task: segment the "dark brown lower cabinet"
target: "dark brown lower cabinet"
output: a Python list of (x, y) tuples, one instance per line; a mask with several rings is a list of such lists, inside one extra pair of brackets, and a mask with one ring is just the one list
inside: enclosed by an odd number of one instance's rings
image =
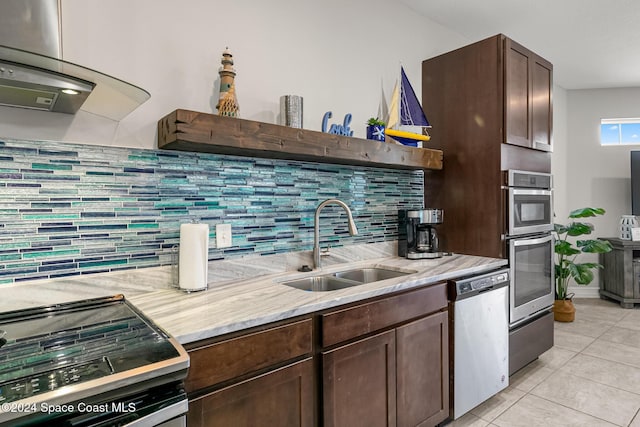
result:
[(396, 406), (395, 331), (391, 330), (335, 349), (322, 354), (323, 369), (324, 427), (350, 426), (348, 427), (363, 426), (373, 427), (395, 426)]
[(400, 327), (396, 328), (397, 380), (397, 427), (422, 426), (433, 426), (445, 420), (449, 414), (449, 404), (448, 317), (447, 312), (439, 312)]
[(323, 353), (323, 402), (324, 426), (396, 426), (401, 427), (434, 426), (446, 419), (449, 413), (448, 315), (446, 311), (436, 313), (380, 334)]
[(189, 427), (293, 426), (309, 427), (314, 426), (314, 372), (312, 358), (304, 360), (210, 393), (190, 401), (187, 422)]
[(245, 331), (188, 344), (191, 364), (185, 386), (190, 399), (187, 420), (189, 427), (243, 427), (266, 426), (291, 427), (311, 426), (360, 427), (432, 427), (445, 420), (449, 413), (449, 387), (447, 287), (444, 282), (409, 291), (363, 301), (301, 318), (279, 322)]

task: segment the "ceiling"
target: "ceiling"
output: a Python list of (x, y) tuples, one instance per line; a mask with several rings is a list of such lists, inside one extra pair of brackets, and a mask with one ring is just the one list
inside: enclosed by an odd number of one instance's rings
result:
[(640, 87), (640, 0), (617, 0), (613, 2), (600, 0), (401, 0), (404, 4), (432, 20), (469, 39), (469, 43), (502, 33), (548, 60), (554, 65), (554, 83), (566, 89), (581, 89), (627, 87)]

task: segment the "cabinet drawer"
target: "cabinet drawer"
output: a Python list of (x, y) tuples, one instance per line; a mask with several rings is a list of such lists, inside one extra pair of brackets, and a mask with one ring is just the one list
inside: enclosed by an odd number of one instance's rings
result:
[(186, 380), (186, 391), (190, 392), (201, 389), (301, 356), (312, 353), (312, 319), (305, 319), (293, 323), (241, 336), (209, 345), (189, 350), (190, 362), (189, 374)]
[(322, 346), (325, 347), (395, 325), (403, 322), (447, 307), (447, 287), (446, 282), (417, 290), (329, 313), (322, 315)]

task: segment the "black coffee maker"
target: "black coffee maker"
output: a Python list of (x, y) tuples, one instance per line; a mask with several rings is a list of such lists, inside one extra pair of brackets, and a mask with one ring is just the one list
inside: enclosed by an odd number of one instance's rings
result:
[(444, 256), (440, 248), (440, 244), (435, 226), (442, 223), (443, 219), (443, 209), (422, 209), (418, 210), (398, 210), (398, 230), (399, 234), (398, 251), (398, 255), (410, 259), (421, 259), (438, 258)]

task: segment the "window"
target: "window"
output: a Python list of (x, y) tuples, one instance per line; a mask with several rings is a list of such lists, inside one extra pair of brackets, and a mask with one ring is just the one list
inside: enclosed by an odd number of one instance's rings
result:
[(640, 145), (640, 118), (625, 118), (621, 119), (601, 119), (601, 134), (600, 141), (602, 146), (618, 145), (625, 144), (631, 144)]

